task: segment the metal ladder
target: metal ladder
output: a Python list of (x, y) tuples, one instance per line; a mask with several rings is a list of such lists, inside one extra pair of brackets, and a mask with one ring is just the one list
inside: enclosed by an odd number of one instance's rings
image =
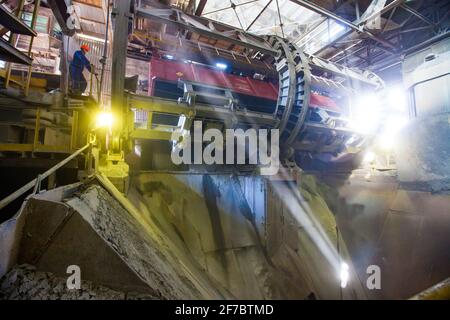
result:
[[(25, 0), (19, 0), (15, 15), (7, 10), (3, 5), (0, 5), (0, 17), (4, 28), (3, 33), (5, 29), (10, 32), (9, 43), (2, 39), (0, 39), (0, 45), (4, 51), (9, 53), (5, 60), (7, 61), (5, 75), (5, 88), (9, 88), (10, 82), (13, 82), (21, 87), (25, 96), (28, 96), (30, 83), (32, 74), (32, 50), (34, 39), (37, 35), (35, 30), (41, 0), (35, 0), (31, 21), (31, 25), (29, 26), (21, 19), (24, 11)], [(23, 83), (11, 79), (12, 63), (16, 63), (28, 65), (27, 77)], [(31, 37), (26, 54), (17, 49), (18, 35), (23, 35)]]

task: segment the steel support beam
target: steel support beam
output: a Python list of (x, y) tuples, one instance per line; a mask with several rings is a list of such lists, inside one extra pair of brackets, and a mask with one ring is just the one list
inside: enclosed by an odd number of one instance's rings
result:
[(350, 35), (351, 35), (353, 31), (352, 32), (351, 30), (346, 32), (334, 40), (327, 44), (327, 45), (320, 48), (312, 54), (316, 56), (317, 56), (321, 54), (322, 52), (328, 48), (333, 46), (337, 43), (346, 38)]
[(346, 79), (356, 80), (376, 87), (380, 85), (377, 81), (377, 79), (370, 79), (362, 73), (351, 69), (339, 64), (314, 56), (310, 56), (310, 66), (313, 70), (318, 69), (327, 72), (332, 73)]
[(253, 3), (261, 0), (251, 0), (246, 2), (238, 3), (236, 4), (231, 1), (230, 0), (230, 5), (229, 7), (225, 7), (211, 11), (208, 12), (203, 14), (203, 16), (209, 15), (215, 13), (224, 11), (230, 9), (234, 9), (238, 7)]
[(25, 35), (35, 37), (33, 36), (37, 36), (37, 33), (31, 28), (27, 25), (21, 20), (12, 13), (7, 10), (3, 5), (0, 5), (0, 19), (2, 26), (6, 28), (12, 32), (12, 33)]
[(207, 0), (200, 0), (200, 1), (197, 8), (196, 7), (195, 14), (197, 16), (201, 16), (203, 12), (207, 2)]
[(401, 7), (403, 9), (409, 13), (413, 15), (429, 25), (434, 27), (438, 27), (438, 25), (433, 22), (423, 15), (414, 9), (404, 4), (402, 4)]
[(302, 40), (314, 31), (323, 23), (326, 21), (327, 21), (328, 18), (324, 17), (318, 21), (305, 32), (300, 35), (294, 42), (298, 44)]
[(51, 9), (55, 18), (62, 30), (64, 34), (68, 35), (69, 36), (73, 35), (76, 31), (73, 29), (69, 29), (67, 23), (68, 20), (70, 16), (68, 13), (68, 6), (66, 3), (70, 1), (54, 0), (47, 0), (46, 2)]
[(365, 46), (361, 47), (354, 51), (348, 52), (342, 57), (335, 61), (333, 62), (337, 63), (341, 63), (340, 62), (349, 58), (353, 55), (356, 54), (361, 51), (365, 49)]
[(265, 5), (254, 19), (249, 25), (246, 29), (247, 32), (260, 17), (265, 11), (272, 2), (274, 0), (269, 0), (266, 5)]
[[(357, 19), (358, 22), (363, 21), (367, 21), (366, 18), (376, 15), (379, 17), (381, 16), (380, 14), (380, 10), (381, 10), (385, 7), (387, 0), (372, 0), (370, 4), (364, 13), (358, 18)], [(355, 1), (356, 4), (358, 4), (358, 1)]]
[[(137, 17), (148, 19), (154, 22), (158, 22), (173, 26), (199, 34), (212, 39), (222, 40), (243, 47), (271, 55), (276, 55), (277, 51), (268, 46), (261, 38), (248, 34), (244, 34), (244, 31), (220, 24), (209, 19), (188, 15), (176, 9), (158, 10), (150, 10), (142, 8), (137, 8), (136, 13)], [(210, 27), (216, 25), (230, 29), (229, 30), (222, 32), (215, 31)], [(230, 36), (234, 33), (238, 37), (236, 38)]]
[(405, 50), (404, 54), (407, 55), (427, 47), (433, 44), (445, 39), (450, 38), (450, 31), (449, 31), (442, 34), (436, 36), (421, 43), (408, 48)]
[[(306, 8), (321, 15), (325, 16), (338, 22), (359, 33), (362, 33), (387, 47), (392, 49), (388, 51), (394, 50), (390, 53), (395, 53), (397, 49), (395, 44), (385, 40), (368, 30), (362, 25), (358, 25), (343, 18), (315, 4), (308, 1), (302, 0), (290, 0), (290, 1)], [(371, 17), (365, 20), (369, 21)]]
[[(301, 34), (298, 38), (294, 40), (294, 43), (298, 43), (297, 44), (303, 39), (310, 34), (323, 23), (328, 19), (327, 17), (323, 17), (323, 18), (318, 20), (314, 25), (309, 28), (309, 30)], [(350, 2), (356, 0), (348, 0), (344, 2), (335, 10), (337, 10), (348, 4)], [(357, 4), (357, 1), (356, 2)]]
[(118, 119), (117, 127), (120, 128), (125, 114), (126, 104), (124, 100), (125, 77), (126, 71), (126, 62), (128, 42), (128, 35), (130, 22), (132, 18), (130, 10), (131, 0), (116, 0), (112, 13), (114, 25), (113, 42), (112, 72), (111, 76), (112, 80), (111, 87), (111, 103), (112, 109)]
[(28, 56), (4, 40), (0, 38), (0, 60), (3, 60), (9, 62), (22, 64), (31, 65), (32, 63), (32, 59)]
[(406, 0), (395, 0), (390, 3), (382, 8), (381, 10), (376, 12), (369, 16), (365, 19), (359, 22), (358, 25), (362, 25), (376, 18), (378, 18), (385, 13), (403, 4)]

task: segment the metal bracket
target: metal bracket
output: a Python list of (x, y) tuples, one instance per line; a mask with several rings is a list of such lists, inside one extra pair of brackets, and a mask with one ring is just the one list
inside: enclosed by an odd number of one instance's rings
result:
[(36, 179), (36, 182), (32, 193), (33, 195), (38, 194), (40, 193), (41, 189), (42, 176), (43, 175), (39, 174)]

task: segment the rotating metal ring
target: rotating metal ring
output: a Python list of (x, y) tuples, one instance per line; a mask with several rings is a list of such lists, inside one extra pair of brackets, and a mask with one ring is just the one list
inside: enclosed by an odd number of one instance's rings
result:
[(279, 95), (275, 112), (275, 116), (280, 120), (278, 127), (282, 143), (286, 145), (292, 144), (301, 132), (306, 118), (310, 99), (310, 91), (311, 77), (308, 59), (295, 45), (275, 36), (269, 36), (268, 41), (272, 47), (280, 53), (275, 59), (275, 65), (279, 75)]

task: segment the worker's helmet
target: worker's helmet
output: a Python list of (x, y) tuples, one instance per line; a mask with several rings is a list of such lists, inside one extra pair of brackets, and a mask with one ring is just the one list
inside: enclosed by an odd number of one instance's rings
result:
[(82, 45), (79, 47), (85, 51), (85, 52), (89, 52), (90, 50), (90, 49), (88, 45)]

